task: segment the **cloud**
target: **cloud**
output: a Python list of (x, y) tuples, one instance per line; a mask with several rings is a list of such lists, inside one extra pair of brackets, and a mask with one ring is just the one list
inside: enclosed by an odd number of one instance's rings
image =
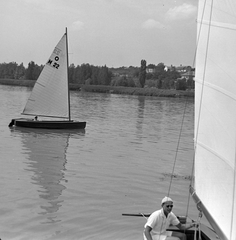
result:
[(150, 19), (146, 20), (144, 23), (143, 21), (142, 27), (146, 29), (151, 29), (156, 28), (160, 29), (164, 28), (164, 25), (159, 22), (152, 19)]
[(74, 22), (73, 23), (71, 27), (71, 30), (77, 31), (75, 30), (80, 30), (84, 29), (84, 23), (81, 21), (78, 20)]
[(197, 10), (197, 7), (190, 4), (184, 3), (183, 5), (179, 6), (169, 9), (166, 16), (167, 16), (167, 19), (172, 20), (181, 20), (191, 18), (193, 15), (194, 17)]

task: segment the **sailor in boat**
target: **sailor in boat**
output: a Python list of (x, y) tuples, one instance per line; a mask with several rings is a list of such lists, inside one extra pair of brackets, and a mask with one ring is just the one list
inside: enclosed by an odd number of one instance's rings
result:
[(186, 230), (196, 225), (194, 223), (182, 225), (178, 219), (172, 211), (173, 205), (173, 201), (172, 199), (168, 197), (164, 197), (162, 200), (161, 204), (162, 208), (152, 213), (148, 219), (144, 227), (144, 240), (186, 240), (186, 236), (184, 233), (172, 231), (167, 231), (167, 228), (171, 225), (173, 225), (182, 230)]
[(37, 121), (38, 120), (38, 116), (35, 116), (34, 121)]

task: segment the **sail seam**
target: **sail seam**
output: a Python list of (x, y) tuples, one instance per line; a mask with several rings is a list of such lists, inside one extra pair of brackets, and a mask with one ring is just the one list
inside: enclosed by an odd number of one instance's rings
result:
[(226, 29), (232, 30), (236, 30), (236, 25), (227, 23), (224, 23), (213, 21), (212, 22), (208, 21), (205, 20), (201, 21), (198, 20), (197, 22), (204, 25), (215, 27)]
[[(236, 95), (231, 94), (230, 92), (225, 90), (222, 88), (218, 87), (215, 85), (208, 82), (208, 83), (204, 81), (204, 86), (208, 86), (208, 87), (217, 91), (227, 96), (236, 101)], [(197, 79), (195, 79), (195, 82), (202, 84), (202, 81)]]
[(46, 86), (36, 81), (36, 85), (37, 84), (41, 86), (44, 87)]
[(226, 161), (228, 160), (224, 158), (223, 157), (213, 150), (211, 150), (213, 149), (206, 146), (206, 145), (201, 142), (197, 141), (199, 142), (196, 142), (196, 145), (200, 146), (205, 149), (209, 152), (210, 152), (214, 155), (221, 159), (223, 161), (229, 166), (232, 168), (234, 167), (228, 163), (230, 162)]

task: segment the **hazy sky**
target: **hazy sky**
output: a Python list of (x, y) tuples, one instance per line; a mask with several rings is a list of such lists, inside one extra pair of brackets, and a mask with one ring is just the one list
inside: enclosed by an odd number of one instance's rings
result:
[(97, 66), (107, 65), (108, 67), (135, 66), (139, 66), (142, 59), (146, 60), (148, 64), (157, 64), (161, 62), (167, 65), (192, 65), (193, 63), (196, 39), (196, 28), (197, 0), (0, 0), (0, 63), (13, 61), (19, 64), (23, 62), (26, 67), (31, 60), (38, 64), (45, 64), (54, 48), (64, 33), (66, 27), (68, 28), (69, 46), (69, 61), (77, 66), (82, 64), (87, 63)]

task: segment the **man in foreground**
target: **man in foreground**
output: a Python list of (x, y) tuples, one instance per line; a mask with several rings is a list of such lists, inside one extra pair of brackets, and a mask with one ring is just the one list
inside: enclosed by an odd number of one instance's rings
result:
[(186, 240), (186, 236), (184, 233), (172, 231), (167, 231), (167, 228), (171, 225), (173, 225), (177, 227), (182, 230), (186, 230), (194, 226), (194, 224), (184, 224), (186, 225), (181, 224), (177, 217), (175, 215), (172, 211), (173, 205), (173, 201), (172, 199), (168, 197), (164, 197), (162, 200), (161, 204), (162, 208), (152, 213), (148, 219), (147, 222), (144, 227), (145, 227), (144, 232), (144, 240)]

